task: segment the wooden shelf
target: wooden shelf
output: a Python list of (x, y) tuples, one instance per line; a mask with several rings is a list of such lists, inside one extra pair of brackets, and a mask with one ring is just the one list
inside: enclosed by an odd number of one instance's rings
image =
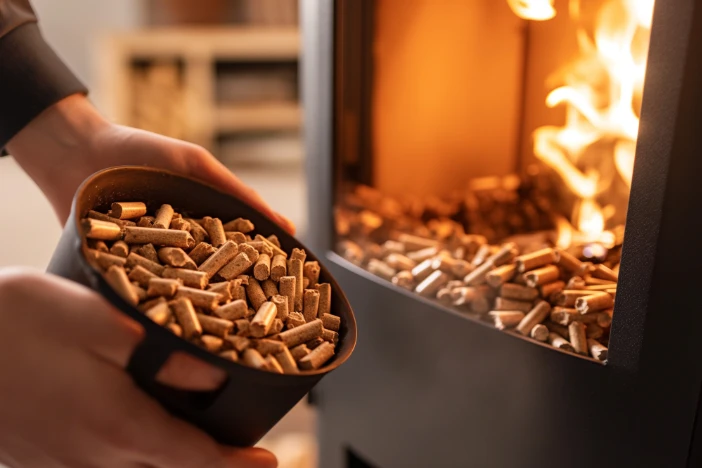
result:
[(293, 102), (289, 103), (268, 103), (221, 105), (215, 109), (214, 124), (215, 129), (221, 133), (285, 130), (298, 130), (301, 126), (301, 111), (298, 103)]
[(297, 60), (300, 53), (300, 36), (298, 28), (292, 27), (231, 27), (229, 28), (160, 28), (116, 34), (110, 37), (111, 46), (129, 51), (129, 55), (133, 58), (153, 59), (155, 57), (169, 57), (208, 56), (214, 59), (224, 60), (261, 61), (284, 60)]

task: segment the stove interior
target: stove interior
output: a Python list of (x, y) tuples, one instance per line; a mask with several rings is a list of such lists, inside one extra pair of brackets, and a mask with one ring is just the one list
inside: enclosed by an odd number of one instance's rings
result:
[(438, 302), (469, 317), (542, 344), (606, 363), (639, 122), (654, 0), (361, 0), (339, 1), (335, 31), (335, 244), (338, 254), (400, 288)]

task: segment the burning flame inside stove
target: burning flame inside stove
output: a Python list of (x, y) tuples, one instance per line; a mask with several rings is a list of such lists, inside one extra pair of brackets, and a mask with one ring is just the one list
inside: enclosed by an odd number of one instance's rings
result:
[[(599, 240), (606, 226), (606, 215), (614, 212), (611, 204), (608, 211), (601, 206), (609, 202), (607, 198), (614, 177), (618, 176), (630, 189), (633, 170), (635, 147), (639, 126), (639, 115), (650, 33), (654, 0), (606, 0), (601, 3), (595, 19), (594, 28), (587, 28), (582, 19), (580, 1), (570, 0), (569, 16), (577, 23), (578, 56), (558, 74), (563, 85), (552, 90), (547, 96), (546, 103), (548, 107), (565, 106), (566, 116), (563, 126), (542, 126), (534, 131), (534, 151), (537, 157), (553, 169), (578, 199), (571, 220), (577, 232), (587, 240)], [(554, 7), (549, 0), (507, 0), (513, 10), (523, 19), (542, 20), (547, 19), (547, 9)], [(565, 243), (573, 234), (560, 229), (563, 234), (560, 243)]]
[(508, 3), (511, 9), (519, 16), (525, 19), (542, 21), (551, 19), (556, 15), (556, 11), (554, 7), (554, 0), (508, 0)]

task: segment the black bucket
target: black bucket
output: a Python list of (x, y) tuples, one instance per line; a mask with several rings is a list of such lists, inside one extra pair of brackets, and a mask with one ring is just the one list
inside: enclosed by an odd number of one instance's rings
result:
[[(356, 344), (357, 330), (353, 312), (340, 287), (321, 262), (320, 282), (330, 283), (332, 289), (331, 312), (341, 318), (337, 355), (322, 368), (293, 375), (271, 373), (247, 367), (212, 354), (176, 336), (165, 328), (156, 324), (133, 306), (124, 301), (104, 280), (99, 272), (92, 268), (83, 255), (84, 239), (78, 222), (90, 209), (105, 212), (114, 201), (145, 201), (151, 212), (166, 202), (188, 218), (210, 216), (228, 220), (240, 217), (250, 219), (260, 234), (277, 236), (283, 249), (289, 252), (294, 248), (306, 249), (308, 260), (319, 260), (298, 241), (267, 217), (240, 200), (199, 181), (158, 169), (125, 166), (107, 169), (94, 174), (84, 181), (73, 200), (72, 211), (48, 268), (49, 272), (80, 283), (98, 292), (118, 309), (141, 324), (145, 331), (145, 338), (137, 347), (126, 368), (138, 385), (172, 413), (199, 427), (222, 443), (237, 446), (252, 446), (263, 436), (326, 374), (339, 366), (349, 358)], [(155, 376), (170, 355), (178, 350), (225, 370), (228, 378), (221, 388), (213, 392), (194, 392), (179, 390), (155, 382)]]

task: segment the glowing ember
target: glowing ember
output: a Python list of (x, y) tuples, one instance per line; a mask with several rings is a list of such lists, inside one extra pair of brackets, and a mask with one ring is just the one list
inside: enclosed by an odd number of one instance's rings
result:
[(554, 0), (508, 0), (508, 3), (511, 9), (519, 16), (526, 19), (543, 21), (548, 20), (554, 17), (556, 13), (554, 6)]
[[(639, 127), (639, 105), (643, 87), (654, 0), (605, 0), (599, 9), (592, 34), (587, 30), (580, 17), (580, 2), (571, 0), (569, 15), (579, 25), (576, 32), (579, 46), (578, 57), (559, 74), (564, 85), (551, 91), (545, 100), (548, 107), (565, 106), (566, 112), (565, 124), (561, 126), (543, 126), (534, 131), (534, 151), (537, 157), (553, 169), (580, 200), (571, 220), (585, 239), (594, 240), (600, 238), (606, 226), (601, 206), (609, 203), (609, 192), (616, 176), (630, 189), (632, 177), (636, 141)], [(514, 4), (525, 6), (532, 2), (508, 1), (515, 12), (524, 19), (535, 19), (526, 8), (515, 8)], [(616, 174), (606, 173), (609, 167), (616, 167)], [(541, 6), (548, 2), (533, 2)]]

